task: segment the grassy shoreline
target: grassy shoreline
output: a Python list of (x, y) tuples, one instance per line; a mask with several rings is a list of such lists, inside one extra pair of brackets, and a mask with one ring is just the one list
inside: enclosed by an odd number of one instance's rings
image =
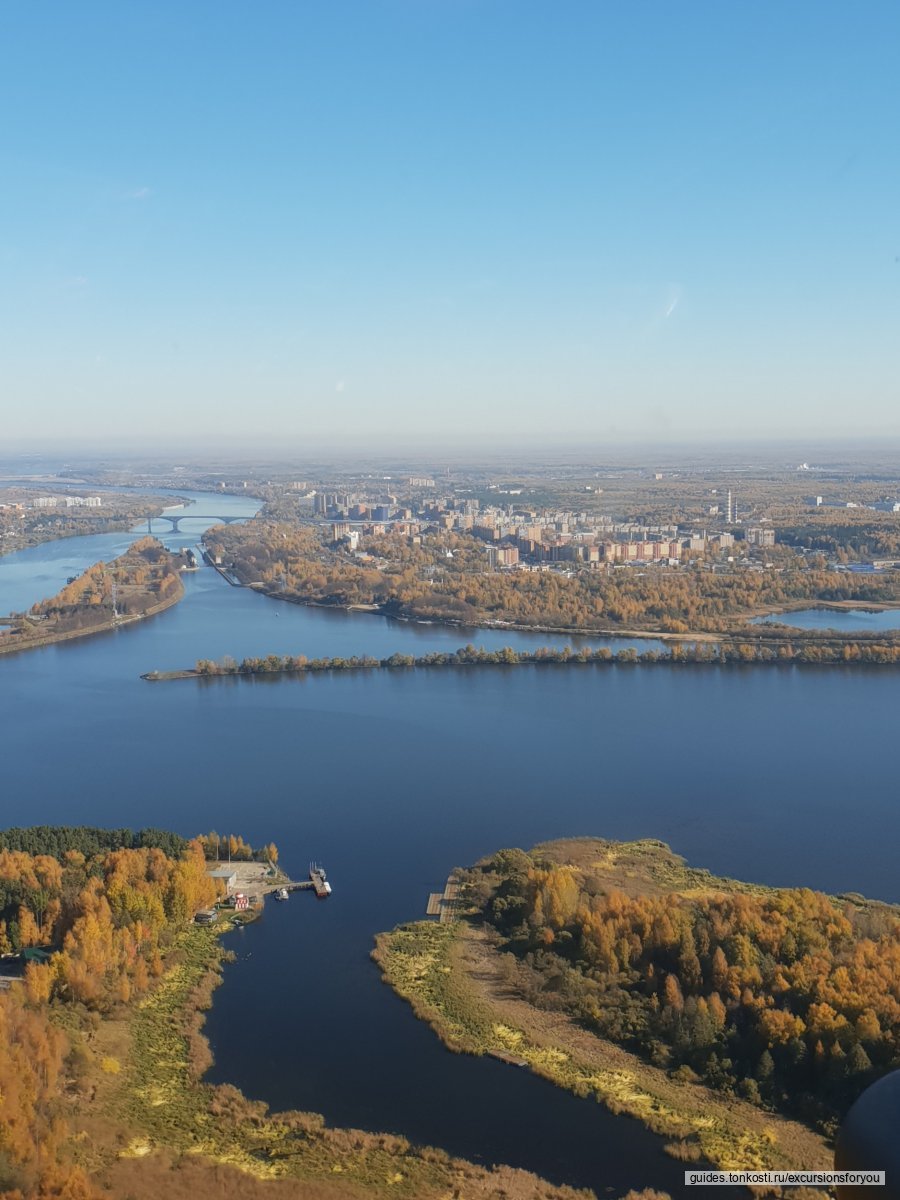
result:
[[(438, 1149), (414, 1147), (402, 1136), (329, 1128), (317, 1113), (270, 1112), (264, 1103), (247, 1100), (234, 1086), (205, 1084), (202, 1077), (212, 1060), (202, 1028), (227, 952), (215, 930), (189, 927), (179, 935), (162, 978), (143, 1000), (115, 1018), (103, 1020), (90, 1037), (92, 1069), (82, 1088), (91, 1087), (94, 1104), (74, 1107), (75, 1155), (107, 1195), (143, 1197), (183, 1194), (226, 1186), (226, 1193), (250, 1197), (295, 1196), (298, 1182), (310, 1200), (343, 1200), (386, 1195), (433, 1200), (453, 1194), (484, 1200), (502, 1194), (513, 1200), (589, 1200), (593, 1193), (549, 1184), (524, 1171), (503, 1167), (485, 1169), (452, 1157)], [(191, 1181), (191, 1191), (176, 1191), (175, 1178)]]
[(615, 1113), (631, 1115), (659, 1135), (671, 1139), (670, 1153), (689, 1162), (701, 1158), (726, 1169), (798, 1167), (829, 1169), (832, 1155), (824, 1139), (800, 1124), (696, 1084), (679, 1082), (617, 1045), (579, 1029), (567, 1018), (546, 1014), (504, 993), (497, 955), (487, 935), (462, 921), (449, 926), (421, 920), (377, 937), (373, 956), (389, 985), (410, 1003), (417, 1016), (428, 1023), (449, 1049), (460, 1053), (485, 1054), (521, 1065), (580, 1096), (594, 1098)]
[(572, 1022), (547, 1020), (546, 1014), (529, 1013), (525, 1002), (496, 1005), (473, 984), (473, 971), (490, 972), (490, 951), (470, 926), (415, 922), (378, 936), (373, 954), (387, 982), (438, 1035), (447, 1048), (463, 1054), (486, 1055), (522, 1065), (580, 1097), (593, 1097), (613, 1112), (629, 1115), (671, 1142), (673, 1156), (690, 1161), (701, 1157), (723, 1169), (830, 1168), (830, 1152), (824, 1139), (802, 1126), (733, 1098), (723, 1099), (702, 1085), (677, 1082), (619, 1046), (588, 1033), (576, 1039)]

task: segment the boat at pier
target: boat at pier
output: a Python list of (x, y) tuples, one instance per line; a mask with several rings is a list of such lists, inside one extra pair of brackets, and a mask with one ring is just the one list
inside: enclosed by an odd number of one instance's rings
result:
[(321, 865), (311, 861), (309, 871), (309, 878), (311, 881), (317, 897), (321, 899), (331, 895), (332, 889), (330, 883), (327, 882), (325, 870)]

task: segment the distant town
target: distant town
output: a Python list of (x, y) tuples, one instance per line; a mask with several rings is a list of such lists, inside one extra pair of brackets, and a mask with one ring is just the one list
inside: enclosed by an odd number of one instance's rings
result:
[[(437, 489), (434, 479), (411, 477), (405, 493), (376, 496), (310, 490), (301, 497), (312, 504), (312, 517), (331, 520), (331, 538), (356, 551), (361, 535), (377, 536), (393, 532), (416, 540), (428, 526), (468, 534), (485, 543), (485, 562), (488, 569), (512, 567), (522, 570), (541, 570), (548, 563), (584, 563), (588, 564), (646, 562), (675, 565), (689, 554), (723, 550), (734, 547), (735, 535), (727, 530), (685, 529), (676, 524), (650, 525), (632, 521), (620, 521), (585, 511), (531, 507), (527, 503), (493, 504), (437, 492), (428, 499), (428, 489)], [(775, 545), (775, 532), (773, 528), (751, 527), (745, 531), (746, 544), (761, 547)], [(738, 523), (732, 492), (728, 491), (722, 516), (727, 525)], [(720, 505), (710, 505), (710, 518), (720, 518)], [(501, 494), (522, 495), (522, 489), (513, 489)], [(490, 489), (502, 493), (496, 484)]]

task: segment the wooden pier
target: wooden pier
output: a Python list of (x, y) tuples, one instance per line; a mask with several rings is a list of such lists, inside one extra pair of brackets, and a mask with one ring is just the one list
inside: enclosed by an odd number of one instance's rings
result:
[(457, 917), (457, 912), (459, 905), (459, 883), (452, 874), (448, 879), (443, 892), (439, 893), (429, 893), (426, 909), (426, 916), (437, 916), (440, 923), (452, 923)]

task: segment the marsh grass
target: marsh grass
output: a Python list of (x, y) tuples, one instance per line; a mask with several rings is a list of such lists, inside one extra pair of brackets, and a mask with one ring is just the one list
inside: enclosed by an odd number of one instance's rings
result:
[(496, 955), (463, 920), (451, 925), (421, 921), (397, 927), (392, 933), (379, 935), (373, 955), (388, 983), (411, 1004), (416, 1014), (429, 1024), (452, 1051), (514, 1059), (553, 1082), (584, 1098), (593, 1097), (613, 1112), (630, 1115), (670, 1141), (669, 1153), (688, 1162), (702, 1159), (726, 1169), (753, 1169), (783, 1166), (810, 1167), (810, 1144), (814, 1147), (816, 1161), (828, 1166), (825, 1144), (810, 1133), (798, 1149), (793, 1142), (806, 1131), (773, 1115), (755, 1112), (750, 1107), (698, 1085), (685, 1085), (602, 1038), (591, 1037), (591, 1053), (583, 1053), (584, 1037), (568, 1039), (565, 1021), (559, 1024), (555, 1041), (542, 1032), (544, 1017), (521, 1000), (514, 1004), (496, 1004), (473, 983), (472, 963), (478, 957), (478, 975), (485, 976), (485, 956)]
[[(301, 1180), (310, 1184), (310, 1196), (349, 1197), (382, 1196), (429, 1198), (464, 1196), (469, 1200), (482, 1200), (503, 1195), (511, 1200), (588, 1200), (592, 1193), (553, 1186), (525, 1172), (503, 1167), (488, 1170), (453, 1158), (438, 1149), (412, 1147), (404, 1137), (328, 1128), (320, 1115), (300, 1112), (270, 1113), (265, 1104), (247, 1099), (235, 1087), (204, 1084), (202, 1076), (212, 1058), (202, 1032), (203, 1012), (210, 1007), (225, 953), (216, 930), (191, 926), (180, 934), (168, 960), (170, 965), (149, 995), (129, 1010), (116, 1034), (123, 1047), (120, 1072), (103, 1075), (103, 1115), (116, 1143), (115, 1153), (126, 1176), (128, 1160), (140, 1159), (142, 1178), (165, 1177), (172, 1161), (208, 1162), (211, 1170), (235, 1169), (260, 1181)], [(115, 1177), (115, 1165), (106, 1174)]]

